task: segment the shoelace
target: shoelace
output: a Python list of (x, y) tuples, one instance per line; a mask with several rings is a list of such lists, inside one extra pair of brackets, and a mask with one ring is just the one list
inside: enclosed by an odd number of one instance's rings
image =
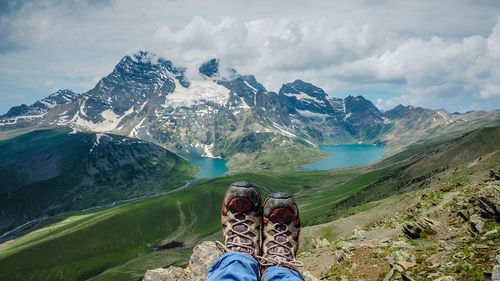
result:
[[(234, 251), (233, 249), (237, 247), (246, 249), (248, 252), (244, 251), (248, 254), (253, 255), (255, 254), (255, 247), (253, 244), (253, 237), (249, 236), (250, 231), (250, 225), (246, 223), (246, 217), (243, 217), (243, 219), (234, 218), (238, 221), (233, 223), (232, 234), (227, 236), (225, 240), (226, 240), (226, 245), (225, 245), (218, 241), (216, 241), (216, 247), (224, 253), (230, 251)], [(241, 224), (247, 227), (245, 232), (239, 232), (235, 231), (234, 227)], [(242, 238), (246, 238), (249, 243), (242, 243)], [(234, 242), (236, 237), (240, 237), (239, 242)]]
[[(269, 247), (268, 252), (268, 257), (260, 256), (257, 257), (262, 267), (275, 266), (280, 266), (289, 268), (298, 271), (298, 267), (302, 267), (304, 265), (303, 262), (299, 261), (294, 258), (289, 258), (294, 256), (293, 253), (293, 249), (291, 249), (286, 245), (287, 241), (283, 242), (279, 242), (275, 240), (272, 242), (276, 244)], [(277, 248), (278, 247), (282, 247), (285, 251), (285, 253), (272, 253), (271, 249)], [(284, 230), (273, 235), (273, 236), (286, 235), (287, 229)]]

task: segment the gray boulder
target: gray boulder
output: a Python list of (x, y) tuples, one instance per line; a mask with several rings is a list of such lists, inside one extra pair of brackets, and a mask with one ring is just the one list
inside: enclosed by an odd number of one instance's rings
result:
[(213, 241), (206, 241), (194, 247), (193, 252), (190, 258), (189, 264), (186, 269), (171, 266), (165, 269), (161, 268), (147, 271), (142, 281), (200, 281), (206, 279), (206, 274), (208, 269), (215, 260), (221, 256), (222, 254)]
[(472, 215), (470, 218), (470, 228), (472, 233), (475, 234), (479, 234), (483, 232), (483, 230), (485, 223), (483, 219), (480, 216), (476, 215)]

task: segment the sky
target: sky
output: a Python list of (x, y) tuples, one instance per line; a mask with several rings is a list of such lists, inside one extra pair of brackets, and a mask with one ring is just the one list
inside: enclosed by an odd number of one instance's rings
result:
[(149, 51), (172, 61), (175, 65), (187, 67), (191, 79), (199, 79), (193, 73), (202, 62), (214, 57), (219, 58), (222, 67), (231, 67), (244, 74), (252, 74), (269, 90), (278, 91), (282, 84), (299, 79), (310, 82), (322, 88), (332, 97), (341, 97), (363, 95), (383, 110), (388, 110), (399, 104), (463, 112), (471, 110), (491, 110), (500, 108), (500, 1), (442, 0), (438, 1), (362, 0), (339, 1), (255, 0), (179, 0), (37, 0), (32, 1), (12, 0), (0, 0), (0, 114), (7, 112), (10, 107), (22, 104), (30, 104), (60, 89), (70, 89), (78, 93), (90, 90), (103, 77), (110, 73), (123, 56), (133, 54), (140, 50)]

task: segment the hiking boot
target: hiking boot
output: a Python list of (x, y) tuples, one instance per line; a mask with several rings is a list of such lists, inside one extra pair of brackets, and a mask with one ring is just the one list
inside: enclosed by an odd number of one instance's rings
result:
[(260, 193), (257, 187), (251, 183), (243, 182), (235, 182), (229, 186), (226, 192), (222, 206), (222, 210), (221, 221), (223, 229), (223, 236), (225, 245), (217, 241), (218, 248), (223, 252), (232, 251), (239, 251), (250, 255), (256, 257), (260, 254), (260, 245), (261, 235), (260, 226), (262, 215), (262, 207)]
[(290, 269), (298, 271), (297, 268), (303, 265), (303, 263), (295, 259), (299, 244), (300, 226), (300, 220), (298, 207), (293, 197), (287, 193), (282, 192), (278, 192), (272, 194), (265, 199), (263, 206), (263, 240), (262, 244), (263, 252), (262, 257), (258, 258), (263, 269), (270, 266), (279, 266), (286, 267)]

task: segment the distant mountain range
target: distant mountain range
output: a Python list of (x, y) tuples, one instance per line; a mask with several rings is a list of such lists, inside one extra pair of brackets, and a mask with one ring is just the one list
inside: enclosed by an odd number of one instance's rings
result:
[(354, 143), (360, 142), (367, 143), (408, 144), (435, 133), (500, 122), (500, 111), (479, 111), (459, 114), (400, 105), (384, 113), (362, 96), (349, 96), (344, 99), (330, 97), (323, 89), (301, 80), (286, 83), (276, 92), (268, 90), (251, 75), (242, 75), (230, 68), (227, 76), (222, 76), (217, 58), (210, 60), (199, 67), (199, 78), (187, 80), (184, 68), (177, 67), (169, 60), (142, 51), (130, 56), (123, 57), (110, 74), (100, 80), (94, 88), (85, 93), (77, 94), (69, 90), (61, 90), (29, 106), (23, 105), (11, 108), (6, 114), (0, 117), (0, 131), (9, 131), (14, 129), (53, 126), (69, 126), (78, 131), (107, 132), (146, 140), (163, 146), (183, 156), (198, 155), (228, 157), (240, 152), (249, 139), (261, 139), (262, 143), (271, 142), (277, 137), (282, 138), (284, 142), (309, 147), (319, 144)]

